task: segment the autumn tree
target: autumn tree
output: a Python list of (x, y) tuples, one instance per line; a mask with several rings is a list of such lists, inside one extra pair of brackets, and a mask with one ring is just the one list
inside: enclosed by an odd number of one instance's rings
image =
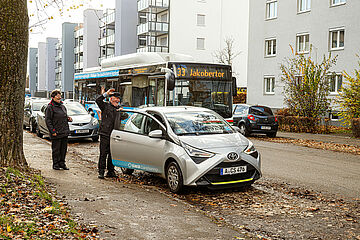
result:
[(23, 107), (24, 103), (25, 87), (27, 64), (28, 40), (28, 25), (27, 0), (0, 0), (0, 8), (1, 12), (0, 17), (0, 143), (1, 147), (0, 158), (0, 166), (10, 166), (20, 168), (27, 168), (27, 164), (23, 152), (23, 137), (22, 133), (23, 117)]
[(305, 117), (316, 118), (324, 115), (329, 109), (330, 105), (329, 92), (330, 88), (329, 81), (330, 68), (336, 64), (337, 57), (331, 57), (331, 53), (327, 58), (324, 54), (322, 61), (318, 63), (312, 59), (310, 49), (310, 54), (306, 55), (302, 54), (295, 54), (292, 47), (292, 57), (286, 59), (284, 64), (283, 62), (280, 67), (282, 74), (281, 81), (284, 85), (284, 99), (285, 103), (293, 115)]
[[(341, 112), (338, 114), (341, 116), (342, 120), (346, 125), (350, 126), (352, 119), (356, 118), (360, 118), (360, 68), (355, 70), (355, 72), (353, 77), (344, 71), (343, 76), (348, 81), (344, 83), (339, 94), (338, 102), (340, 106)], [(360, 67), (360, 60), (358, 63)]]

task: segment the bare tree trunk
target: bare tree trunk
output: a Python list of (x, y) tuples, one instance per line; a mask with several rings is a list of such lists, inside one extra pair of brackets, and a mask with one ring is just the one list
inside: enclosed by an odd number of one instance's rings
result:
[(27, 0), (0, 0), (0, 91), (0, 167), (9, 166), (25, 170), (28, 166), (23, 151), (23, 134), (22, 130), (23, 122), (23, 112), (27, 63), (28, 39), (28, 25)]

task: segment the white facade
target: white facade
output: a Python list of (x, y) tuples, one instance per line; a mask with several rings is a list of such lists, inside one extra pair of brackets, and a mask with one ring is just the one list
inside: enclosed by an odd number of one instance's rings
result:
[[(150, 17), (151, 21), (157, 20), (156, 31), (153, 31), (156, 36), (155, 48), (150, 48), (151, 44), (146, 43), (147, 48), (138, 46), (138, 50), (153, 51), (187, 54), (193, 56), (195, 61), (215, 63), (219, 61), (213, 56), (215, 52), (224, 48), (226, 38), (230, 38), (234, 40), (234, 45), (233, 52), (240, 54), (234, 59), (232, 66), (233, 68), (233, 74), (237, 79), (238, 88), (246, 86), (247, 76), (247, 62), (249, 11), (249, 0), (181, 0), (183, 1), (170, 0), (166, 6), (154, 8), (147, 11), (157, 15)], [(151, 3), (151, 1), (141, 0), (138, 3), (138, 11), (147, 3)], [(146, 24), (138, 24), (138, 34), (145, 30)], [(165, 1), (154, 1), (157, 6)], [(141, 40), (139, 37), (139, 46)], [(168, 7), (167, 11), (164, 7)], [(139, 22), (142, 20), (140, 16)]]
[(37, 91), (44, 91), (48, 90), (46, 88), (46, 43), (42, 42), (39, 42), (38, 45), (37, 64), (38, 71), (37, 72)]
[[(259, 1), (250, 2), (248, 79), (248, 85), (247, 103), (252, 104), (263, 104), (276, 109), (284, 107), (283, 84), (281, 80), (280, 64), (285, 63), (284, 59), (292, 56), (290, 45), (298, 53), (308, 57), (310, 53), (310, 46), (312, 46), (312, 59), (321, 62), (323, 57), (331, 53), (333, 57), (337, 55), (337, 64), (330, 70), (341, 77), (343, 71), (353, 74), (354, 69), (358, 67), (356, 54), (360, 54), (359, 40), (360, 36), (359, 19), (360, 1), (356, 0), (307, 1), (299, 0), (300, 6), (297, 1), (281, 0), (267, 0)], [(336, 79), (330, 98), (338, 96), (338, 79)], [(331, 38), (336, 35), (336, 39)]]

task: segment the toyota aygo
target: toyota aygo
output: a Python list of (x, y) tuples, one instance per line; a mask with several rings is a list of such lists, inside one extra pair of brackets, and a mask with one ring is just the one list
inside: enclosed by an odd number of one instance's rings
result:
[(255, 148), (253, 143), (231, 126), (219, 115), (213, 111), (208, 109), (197, 107), (178, 106), (176, 107), (153, 107), (136, 110), (123, 110), (119, 112), (118, 117), (111, 135), (110, 145), (113, 164), (118, 167), (126, 174), (132, 174), (135, 169), (159, 174), (165, 178), (171, 191), (176, 193), (181, 191), (184, 186), (206, 186), (210, 188), (223, 188), (250, 185), (261, 177), (260, 160), (260, 155)]

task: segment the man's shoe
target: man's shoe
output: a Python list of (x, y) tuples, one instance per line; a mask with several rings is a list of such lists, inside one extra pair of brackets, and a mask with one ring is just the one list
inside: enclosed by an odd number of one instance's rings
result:
[(108, 171), (105, 177), (112, 178), (116, 178), (117, 176), (114, 171)]
[(60, 167), (65, 170), (69, 170), (69, 169), (65, 164), (64, 166)]
[(60, 167), (58, 166), (53, 166), (53, 169), (56, 170), (60, 170)]
[(104, 170), (99, 170), (99, 173), (98, 178), (100, 179), (104, 179)]

